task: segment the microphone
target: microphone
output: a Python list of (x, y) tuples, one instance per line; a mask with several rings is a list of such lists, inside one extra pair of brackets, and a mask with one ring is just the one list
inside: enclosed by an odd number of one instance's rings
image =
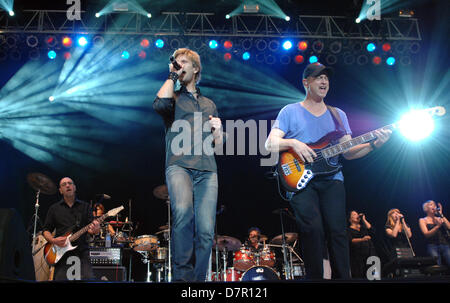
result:
[(435, 216), (442, 218), (442, 216), (440, 212), (441, 211), (440, 207), (438, 207), (436, 208), (436, 212)]
[(181, 67), (177, 62), (174, 57), (175, 56), (171, 56), (170, 59), (171, 62), (173, 66), (176, 70), (180, 70), (181, 68)]

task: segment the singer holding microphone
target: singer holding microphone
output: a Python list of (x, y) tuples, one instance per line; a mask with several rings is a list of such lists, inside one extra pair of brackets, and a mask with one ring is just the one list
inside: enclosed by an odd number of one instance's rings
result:
[[(165, 173), (172, 214), (172, 233), (173, 281), (205, 281), (214, 237), (214, 231), (218, 190), (217, 168), (214, 153), (216, 148), (223, 144), (222, 124), (214, 102), (203, 95), (197, 85), (200, 80), (202, 67), (198, 53), (186, 48), (180, 48), (175, 51), (169, 67), (169, 75), (158, 92), (153, 104), (153, 108), (163, 119), (165, 126), (165, 144), (166, 150)], [(179, 81), (181, 88), (175, 91), (177, 81)]]
[(356, 212), (354, 210), (350, 212), (349, 219), (349, 226), (348, 231), (350, 242), (350, 256), (351, 274), (352, 278), (366, 278), (366, 274), (368, 266), (367, 263), (367, 259), (371, 256), (377, 256), (373, 242), (374, 232), (371, 224), (366, 220), (365, 214)]
[[(389, 241), (391, 253), (391, 258), (397, 258), (400, 251), (406, 249), (412, 250), (409, 240), (412, 236), (411, 228), (407, 225), (403, 215), (399, 209), (390, 209), (387, 215), (387, 221), (385, 226), (385, 230), (387, 237)], [(411, 254), (414, 255), (414, 253)]]
[(442, 259), (444, 259), (447, 266), (450, 266), (450, 248), (449, 243), (450, 241), (449, 236), (450, 224), (446, 217), (443, 215), (442, 206), (439, 202), (437, 208), (435, 201), (429, 200), (423, 204), (423, 209), (427, 216), (419, 219), (419, 225), (421, 230), (427, 241), (427, 253), (433, 257), (437, 257), (438, 264), (442, 266)]

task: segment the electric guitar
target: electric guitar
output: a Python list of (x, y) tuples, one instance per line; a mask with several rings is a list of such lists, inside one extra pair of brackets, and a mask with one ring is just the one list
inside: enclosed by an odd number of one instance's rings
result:
[[(55, 265), (63, 256), (67, 252), (75, 249), (78, 246), (72, 246), (71, 243), (76, 240), (85, 233), (87, 232), (90, 224), (89, 224), (84, 227), (72, 235), (70, 231), (63, 236), (66, 237), (66, 244), (62, 247), (52, 244), (49, 242), (45, 245), (44, 250), (44, 257), (47, 263), (51, 266)], [(121, 206), (109, 211), (102, 216), (96, 219), (101, 224), (107, 217), (111, 217), (115, 216), (125, 208)]]
[[(375, 130), (338, 144), (332, 145), (332, 140), (336, 138), (338, 132), (336, 131), (327, 134), (316, 142), (311, 144), (306, 144), (315, 152), (317, 156), (312, 163), (304, 163), (297, 154), (292, 150), (280, 152), (279, 160), (276, 167), (277, 175), (284, 189), (290, 192), (298, 192), (304, 189), (308, 184), (311, 179), (315, 176), (332, 175), (338, 172), (343, 167), (337, 160), (337, 156), (347, 151), (357, 145), (369, 142), (377, 139), (375, 134)], [(431, 115), (436, 115), (441, 116), (445, 114), (445, 108), (439, 106), (424, 110)], [(401, 122), (397, 122), (378, 129), (390, 130), (394, 130), (399, 127)]]

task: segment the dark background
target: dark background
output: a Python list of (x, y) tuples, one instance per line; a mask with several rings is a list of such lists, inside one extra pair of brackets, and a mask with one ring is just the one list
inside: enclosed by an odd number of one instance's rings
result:
[[(126, 206), (122, 219), (131, 216), (132, 221), (138, 224), (135, 236), (154, 233), (167, 222), (167, 207), (164, 201), (156, 199), (151, 192), (155, 187), (164, 183), (164, 132), (162, 120), (148, 108), (148, 120), (157, 121), (150, 126), (126, 127), (117, 130), (121, 133), (121, 141), (104, 145), (101, 155), (112, 164), (101, 172), (92, 173), (89, 169), (68, 163), (63, 169), (54, 170), (50, 164), (37, 162), (13, 147), (7, 142), (0, 139), (0, 208), (17, 208), (28, 228), (34, 211), (35, 193), (25, 179), (29, 172), (39, 172), (48, 176), (57, 184), (62, 177), (69, 176), (76, 182), (79, 198), (88, 201), (95, 201), (95, 194), (106, 193), (113, 198), (103, 203), (107, 209), (122, 205)], [(449, 135), (448, 118), (441, 119), (431, 139), (422, 144), (407, 144), (398, 133), (381, 149), (364, 158), (344, 163), (344, 171), (348, 210), (363, 212), (381, 235), (386, 221), (386, 215), (389, 209), (398, 208), (404, 213), (413, 233), (412, 243), (417, 255), (425, 255), (424, 240), (418, 225), (418, 219), (424, 216), (421, 205), (425, 200), (432, 199), (443, 204), (444, 214), (448, 215), (449, 155), (448, 141)], [(420, 55), (408, 66), (376, 67), (371, 64), (363, 66), (335, 65), (336, 75), (332, 80), (327, 102), (344, 110), (347, 114), (354, 136), (393, 122), (398, 118), (398, 112), (394, 112), (388, 107), (407, 110), (409, 100), (394, 98), (398, 93), (387, 91), (395, 87), (401, 74), (411, 74), (419, 87), (428, 87), (427, 93), (431, 96), (434, 90), (444, 81), (444, 92), (448, 87), (448, 22), (440, 22), (448, 17), (448, 1), (415, 1), (413, 6), (420, 21), (422, 38)], [(271, 211), (289, 206), (279, 197), (274, 181), (264, 178), (268, 168), (259, 166), (259, 156), (218, 156), (217, 160), (219, 177), (219, 193), (218, 206), (225, 205), (225, 212), (217, 218), (218, 234), (232, 236), (244, 241), (248, 227), (258, 226), (269, 239), (281, 233), (279, 217)], [(348, 13), (353, 1), (289, 1), (277, 1), (287, 14), (301, 13), (343, 15)], [(235, 7), (227, 1), (191, 1), (181, 2), (154, 1), (152, 12), (167, 10), (211, 11), (214, 5), (216, 13), (231, 11)], [(284, 66), (271, 66), (274, 71), (300, 89), (299, 76), (306, 64)], [(25, 59), (21, 61), (0, 61), (0, 88), (25, 64)], [(62, 10), (66, 7), (63, 0), (47, 3), (40, 1), (16, 1), (15, 8), (17, 12), (22, 8), (49, 9), (59, 5)], [(39, 213), (42, 223), (49, 206), (61, 197), (41, 195)], [(443, 93), (441, 100), (429, 99), (427, 106), (448, 105), (448, 93)], [(368, 80), (371, 75), (394, 85), (386, 87), (369, 81), (362, 81), (361, 74)], [(278, 114), (278, 109), (253, 118), (272, 120)], [(379, 100), (372, 94), (373, 90), (386, 91), (384, 95), (393, 97)], [(82, 1), (83, 9), (88, 10), (91, 6), (102, 5), (95, 1)], [(295, 223), (287, 218), (285, 227), (287, 231), (296, 231)], [(221, 118), (225, 119), (241, 119), (240, 114), (238, 110)], [(435, 71), (433, 77), (425, 78), (425, 70), (431, 68)], [(439, 57), (434, 59), (435, 66), (429, 66), (431, 51)], [(204, 66), (204, 75), (214, 66)], [(129, 198), (133, 201), (130, 215), (128, 205)], [(145, 270), (143, 263), (137, 271)], [(148, 103), (152, 102), (154, 96), (149, 96)], [(217, 102), (219, 113), (222, 103)], [(161, 85), (165, 76), (161, 74)], [(135, 279), (140, 280), (140, 272)]]

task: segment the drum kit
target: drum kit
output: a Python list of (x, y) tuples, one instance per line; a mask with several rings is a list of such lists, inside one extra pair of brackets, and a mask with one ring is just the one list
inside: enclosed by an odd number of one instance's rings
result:
[[(214, 239), (209, 273), (206, 281), (246, 281), (269, 280), (292, 279), (304, 276), (303, 262), (294, 249), (298, 239), (298, 233), (285, 233), (282, 228), (282, 234), (275, 237), (268, 241), (268, 236), (260, 235), (259, 242), (257, 248), (246, 245), (234, 237), (216, 235)], [(133, 251), (141, 255), (141, 261), (147, 265), (146, 282), (171, 282), (172, 273), (171, 250), (170, 202), (167, 185), (161, 185), (152, 190), (155, 197), (166, 202), (167, 208), (168, 225), (160, 226), (158, 231), (153, 235), (146, 234), (133, 237), (133, 223), (131, 219), (131, 199), (129, 203), (129, 216), (122, 222), (119, 217), (102, 225), (100, 234), (91, 239), (90, 247), (108, 247), (112, 246), (124, 248), (124, 250)], [(48, 266), (43, 258), (43, 254), (38, 253), (46, 243), (41, 233), (36, 232), (38, 220), (39, 197), (41, 193), (51, 195), (56, 193), (57, 187), (48, 177), (39, 173), (30, 173), (27, 177), (28, 183), (36, 192), (36, 198), (33, 231), (32, 250), (36, 271), (36, 277), (38, 281), (49, 280), (50, 271)], [(275, 250), (280, 247), (283, 255), (283, 262), (277, 262)], [(114, 230), (111, 243), (108, 243), (110, 227)], [(131, 258), (130, 256), (129, 277), (131, 277)], [(213, 263), (215, 259), (215, 269), (213, 272)], [(153, 278), (152, 273), (157, 272)]]

